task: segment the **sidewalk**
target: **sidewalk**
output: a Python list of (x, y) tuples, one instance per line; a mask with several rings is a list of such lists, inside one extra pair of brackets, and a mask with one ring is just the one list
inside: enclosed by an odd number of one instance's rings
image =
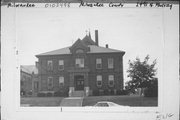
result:
[(81, 106), (82, 106), (83, 98), (84, 97), (67, 97), (69, 98), (65, 98), (61, 101), (60, 106), (64, 106), (65, 107), (66, 106), (71, 107), (78, 106), (76, 107)]

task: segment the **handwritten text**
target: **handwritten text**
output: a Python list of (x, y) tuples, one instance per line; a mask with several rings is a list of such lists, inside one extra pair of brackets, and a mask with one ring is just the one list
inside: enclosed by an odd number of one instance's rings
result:
[(156, 116), (156, 120), (160, 120), (167, 119), (173, 116), (175, 114), (169, 113), (165, 114), (160, 114)]

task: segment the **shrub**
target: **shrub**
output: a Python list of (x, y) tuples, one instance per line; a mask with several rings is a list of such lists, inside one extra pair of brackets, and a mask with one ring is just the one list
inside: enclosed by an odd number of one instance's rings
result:
[(103, 95), (109, 95), (109, 90), (107, 89), (105, 89), (103, 93), (105, 94)]
[(40, 97), (45, 97), (47, 95), (44, 93), (38, 93), (37, 96)]
[(117, 95), (128, 95), (129, 93), (129, 91), (127, 90), (117, 90)]
[(52, 97), (53, 95), (53, 93), (49, 92), (45, 95), (48, 97)]
[(69, 95), (69, 91), (67, 90), (66, 89), (63, 93), (63, 97), (68, 97)]
[(110, 95), (114, 95), (114, 93), (115, 95), (114, 90), (110, 90), (109, 93)]
[(32, 91), (29, 91), (27, 94), (31, 96), (32, 95)]
[(99, 91), (97, 90), (93, 90), (93, 96), (98, 96), (99, 95)]
[(58, 91), (57, 90), (54, 94), (55, 97), (59, 97), (62, 96), (62, 92)]
[(158, 95), (158, 88), (156, 87), (152, 87), (145, 89), (144, 94), (145, 97), (157, 97)]
[(104, 90), (100, 89), (99, 90), (99, 95), (104, 95)]
[(62, 91), (56, 91), (54, 94), (55, 97), (67, 97), (68, 95), (68, 90), (64, 90)]

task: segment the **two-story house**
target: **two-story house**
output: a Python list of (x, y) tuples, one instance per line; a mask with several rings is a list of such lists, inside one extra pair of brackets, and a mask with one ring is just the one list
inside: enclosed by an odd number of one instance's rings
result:
[(40, 91), (54, 91), (63, 90), (69, 92), (69, 96), (73, 96), (76, 91), (81, 91), (87, 96), (91, 95), (95, 91), (104, 92), (102, 91), (108, 90), (116, 94), (116, 90), (123, 90), (123, 56), (126, 52), (118, 50), (108, 48), (108, 44), (104, 47), (99, 46), (98, 41), (98, 32), (99, 31), (95, 30), (95, 41), (93, 41), (90, 34), (85, 36), (82, 40), (78, 39), (72, 46), (44, 53), (37, 55), (39, 67), (38, 66), (39, 78), (40, 82), (39, 83)]

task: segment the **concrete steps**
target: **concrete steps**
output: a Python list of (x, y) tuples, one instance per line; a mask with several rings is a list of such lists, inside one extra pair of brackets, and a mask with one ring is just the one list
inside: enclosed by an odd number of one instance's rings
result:
[(60, 106), (67, 106), (71, 107), (76, 106), (82, 106), (83, 98), (81, 97), (67, 97), (69, 98), (65, 98), (61, 101)]
[(84, 97), (84, 91), (75, 91), (73, 92), (71, 97)]

